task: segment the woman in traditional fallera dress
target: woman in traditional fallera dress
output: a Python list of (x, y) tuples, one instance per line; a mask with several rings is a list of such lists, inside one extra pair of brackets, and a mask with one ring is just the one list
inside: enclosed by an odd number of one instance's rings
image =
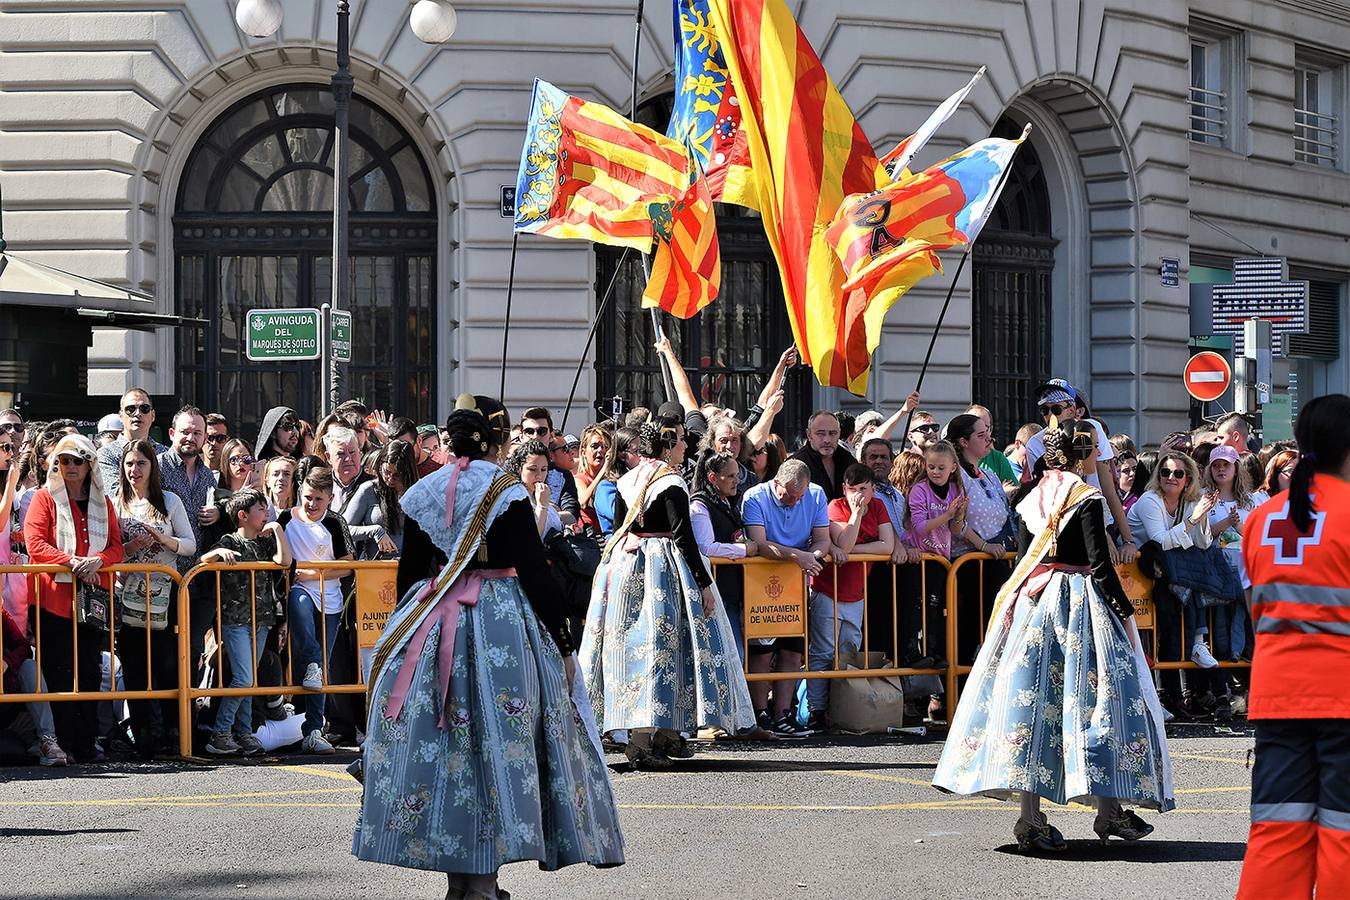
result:
[(1046, 474), (1016, 508), (1021, 516), (1019, 564), (997, 598), (986, 636), (958, 706), (934, 779), (935, 787), (951, 793), (1021, 800), (1021, 815), (1013, 831), (1021, 850), (1063, 850), (1064, 839), (1039, 810), (1041, 797), (1060, 804), (1076, 801), (1099, 809), (1093, 828), (1103, 843), (1112, 835), (1131, 841), (1147, 836), (1154, 828), (1120, 805), (1126, 803), (1166, 812), (1175, 806), (1162, 711), (1131, 616), (1133, 610), (1110, 560), (1102, 495), (1078, 474), (1093, 471), (1097, 454), (1094, 433), (1053, 426), (1046, 432)]
[(407, 518), (398, 578), (401, 599), (374, 651), (364, 763), (364, 797), (352, 851), (361, 859), (449, 873), (449, 898), (507, 898), (497, 887), (497, 870), (511, 862), (536, 859), (546, 871), (581, 862), (612, 867), (624, 861), (617, 812), (603, 758), (585, 732), (568, 690), (576, 671), (563, 603), (550, 576), (524, 487), (493, 463), (506, 429), (488, 426), (494, 412), (505, 426), (504, 409), (493, 400), (463, 397), (447, 424), (455, 457), (443, 468), (409, 488), (400, 501)]
[(626, 753), (634, 767), (669, 768), (672, 756), (690, 756), (680, 733), (693, 734), (700, 728), (719, 728), (732, 734), (754, 725), (753, 709), (731, 626), (693, 535), (687, 486), (666, 461), (673, 446), (682, 436), (672, 427), (642, 429), (640, 456), (617, 483), (616, 527), (595, 580), (579, 657), (600, 732), (630, 731)]

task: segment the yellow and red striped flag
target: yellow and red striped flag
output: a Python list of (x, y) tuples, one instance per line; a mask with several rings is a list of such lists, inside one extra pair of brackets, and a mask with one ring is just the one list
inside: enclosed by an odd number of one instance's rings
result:
[(672, 202), (684, 195), (690, 183), (691, 169), (688, 153), (680, 143), (624, 117), (601, 104), (571, 96), (545, 81), (536, 80), (517, 182), (515, 230), (561, 238), (577, 238), (648, 251), (655, 236), (649, 208), (652, 203)]
[(868, 328), (869, 298), (861, 290), (845, 294), (843, 270), (823, 234), (847, 195), (877, 191), (889, 181), (864, 133), (782, 0), (709, 0), (709, 12), (739, 103), (751, 159), (747, 181), (779, 265), (790, 320), (798, 348), (823, 385), (845, 387), (859, 396), (866, 391), (872, 351), (880, 340), (879, 324), (873, 335)]
[(657, 244), (649, 279), (643, 294), (643, 307), (658, 307), (682, 319), (688, 319), (716, 298), (720, 288), (720, 254), (710, 186), (706, 177), (701, 174), (683, 196), (673, 203), (651, 204), (651, 210)]

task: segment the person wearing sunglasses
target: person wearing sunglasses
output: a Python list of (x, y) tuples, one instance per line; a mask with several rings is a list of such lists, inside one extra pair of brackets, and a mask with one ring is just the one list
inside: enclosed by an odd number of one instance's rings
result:
[(0, 433), (18, 433), (21, 437), (25, 426), (20, 412), (10, 407), (0, 411)]
[[(1084, 481), (1101, 491), (1107, 503), (1107, 529), (1114, 525), (1122, 540), (1120, 547), (1114, 544), (1109, 548), (1115, 564), (1128, 564), (1134, 561), (1137, 553), (1137, 546), (1117, 491), (1113, 489), (1113, 474), (1111, 464), (1114, 453), (1105, 430), (1097, 421), (1087, 416), (1087, 408), (1081, 394), (1064, 379), (1052, 379), (1036, 388), (1038, 412), (1048, 426), (1052, 421), (1064, 425), (1080, 420), (1092, 426), (1097, 435), (1098, 454), (1095, 469), (1085, 473)], [(1045, 454), (1045, 432), (1039, 432), (1026, 442), (1026, 472), (1031, 473), (1028, 480), (1035, 480), (1037, 464)]]
[(253, 457), (257, 460), (264, 461), (275, 456), (285, 456), (297, 459), (300, 454), (300, 430), (298, 417), (292, 408), (279, 405), (268, 410), (263, 419), (254, 448)]
[[(576, 483), (572, 472), (559, 468), (550, 458), (547, 482), (565, 527), (570, 527), (579, 519), (581, 510)], [(523, 412), (519, 426), (521, 442), (538, 441), (547, 448), (557, 442), (550, 411), (542, 407), (532, 407)]]
[(221, 451), (231, 436), (228, 421), (221, 413), (213, 412), (205, 415), (205, 444), (203, 450), (203, 456), (208, 468), (212, 471), (218, 473), (222, 463)]
[[(1202, 493), (1198, 467), (1190, 455), (1174, 450), (1161, 452), (1147, 488), (1130, 509), (1129, 524), (1145, 543), (1156, 542), (1162, 552), (1209, 548), (1212, 541), (1209, 513), (1216, 505), (1218, 496), (1216, 492)], [(1155, 588), (1154, 600), (1158, 607), (1158, 655), (1160, 659), (1172, 660), (1180, 658), (1183, 639), (1189, 641), (1190, 659), (1203, 669), (1213, 669), (1217, 664), (1206, 642), (1208, 631), (1207, 619), (1194, 603), (1182, 603), (1169, 588), (1160, 585)], [(1177, 671), (1162, 672), (1164, 705), (1174, 712), (1193, 718), (1207, 714), (1212, 708), (1219, 717), (1229, 705), (1225, 680), (1218, 672), (1188, 673), (1184, 687)], [(1177, 609), (1182, 613), (1182, 628), (1178, 628)]]
[(120, 437), (97, 450), (97, 464), (101, 478), (109, 497), (115, 499), (120, 488), (120, 471), (122, 455), (127, 444), (137, 441), (149, 440), (158, 455), (169, 448), (150, 439), (150, 430), (155, 421), (156, 415), (148, 392), (141, 388), (132, 388), (122, 396), (119, 406), (119, 413), (122, 423), (122, 433)]
[(913, 415), (907, 436), (909, 443), (908, 452), (918, 453), (922, 457), (926, 450), (940, 440), (941, 425), (931, 413), (923, 410), (916, 410)]
[[(38, 639), (42, 673), (52, 692), (76, 690), (76, 670), (80, 692), (99, 691), (101, 654), (109, 635), (92, 624), (78, 624), (73, 620), (76, 582), (91, 585), (111, 598), (111, 577), (106, 568), (124, 560), (121, 532), (112, 500), (106, 497), (100, 469), (94, 465), (95, 447), (84, 435), (63, 435), (52, 449), (44, 486), (35, 493), (24, 522), (24, 537), (31, 564), (63, 566), (69, 572), (32, 575), (33, 596), (41, 599), (31, 614), (41, 619), (33, 623)], [(102, 762), (104, 757), (94, 744), (98, 731), (97, 703), (92, 701), (64, 701), (52, 705), (57, 737), (67, 752), (81, 761)]]

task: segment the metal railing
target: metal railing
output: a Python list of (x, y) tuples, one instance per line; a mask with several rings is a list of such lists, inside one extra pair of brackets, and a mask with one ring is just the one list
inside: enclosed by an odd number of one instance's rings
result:
[(1294, 112), (1295, 120), (1294, 141), (1295, 157), (1297, 161), (1332, 167), (1337, 164), (1337, 152), (1338, 120), (1336, 116), (1296, 108)]
[[(128, 638), (117, 633), (123, 630), (143, 630), (146, 656), (147, 689), (80, 692), (80, 632), (92, 630), (77, 623), (73, 583), (70, 616), (63, 616), (43, 608), (43, 584), (41, 579), (31, 578), (30, 612), (35, 642), (34, 653), (38, 674), (42, 678), (43, 630), (53, 628), (67, 628), (71, 631), (72, 665), (72, 691), (6, 692), (0, 678), (0, 702), (62, 702), (71, 701), (176, 699), (179, 687), (153, 688), (154, 668), (151, 664), (151, 602), (151, 574), (170, 579), (176, 594), (181, 584), (181, 577), (175, 569), (155, 564), (121, 564), (100, 568), (100, 575), (108, 574), (108, 617), (114, 626), (104, 631), (110, 660), (116, 659), (119, 643), (124, 649)], [(138, 628), (132, 626), (116, 627), (119, 605), (125, 607), (131, 604), (131, 592), (117, 589), (117, 575), (145, 574), (144, 624)], [(68, 565), (0, 565), (0, 587), (6, 574), (41, 575), (71, 575)], [(116, 686), (116, 674), (110, 663), (110, 686)], [(0, 655), (4, 649), (3, 636), (0, 632)], [(99, 641), (101, 650), (104, 642), (101, 637)]]
[(1222, 145), (1226, 138), (1226, 94), (1222, 91), (1193, 86), (1190, 89), (1191, 120), (1190, 131), (1190, 139), (1194, 142), (1215, 145)]

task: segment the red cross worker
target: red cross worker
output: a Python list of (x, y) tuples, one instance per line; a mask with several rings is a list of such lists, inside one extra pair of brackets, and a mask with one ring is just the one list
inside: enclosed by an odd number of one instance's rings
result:
[(1350, 897), (1350, 690), (1350, 526), (1350, 397), (1339, 394), (1315, 398), (1303, 408), (1295, 428), (1301, 455), (1286, 492), (1278, 494), (1250, 514), (1245, 525), (1243, 552), (1251, 587), (1250, 602), (1256, 641), (1252, 667), (1248, 717), (1255, 724), (1256, 748), (1251, 801), (1251, 826), (1238, 899)]

